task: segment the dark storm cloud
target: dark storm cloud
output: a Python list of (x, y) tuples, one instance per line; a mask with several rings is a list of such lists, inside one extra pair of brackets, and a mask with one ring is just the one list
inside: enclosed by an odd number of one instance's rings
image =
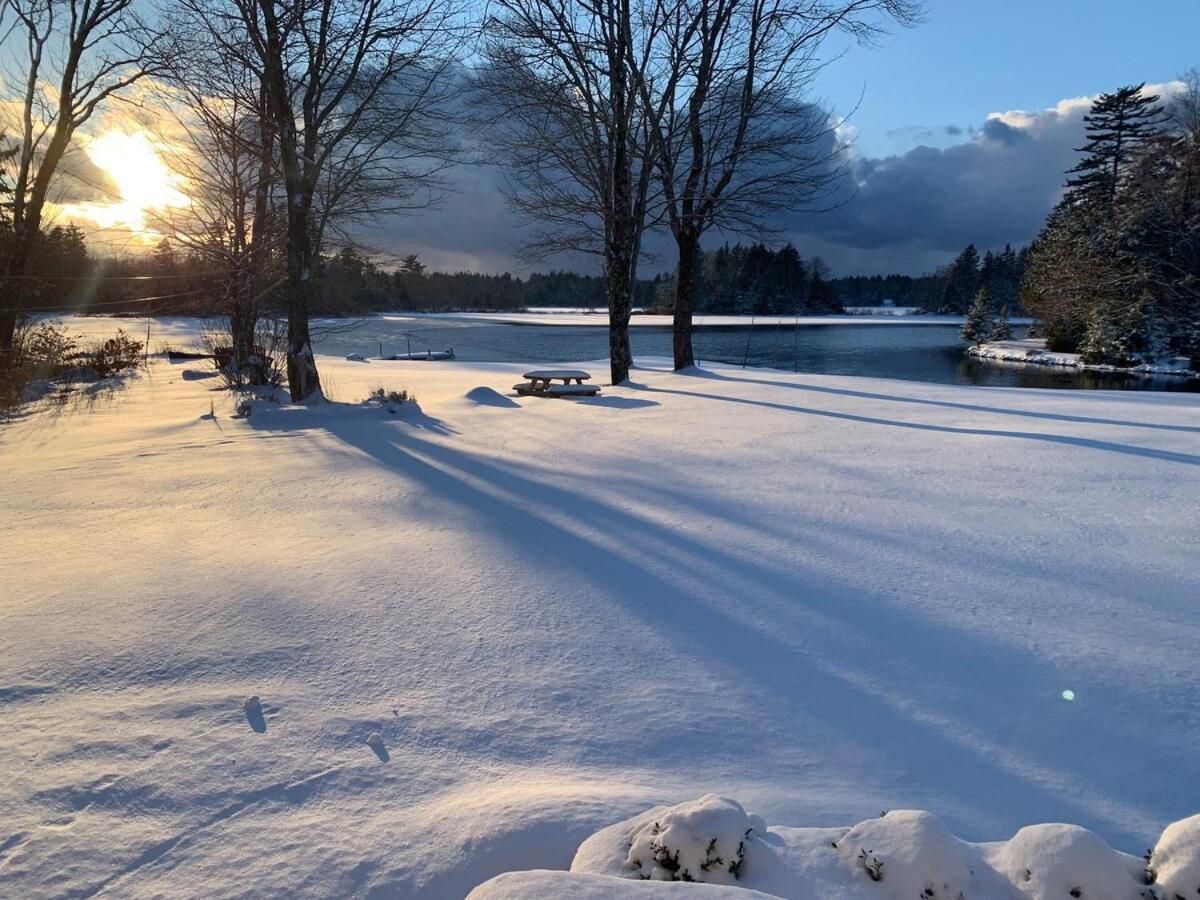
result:
[(825, 214), (794, 216), (786, 227), (799, 247), (819, 246), (837, 271), (869, 273), (895, 271), (918, 273), (944, 263), (970, 241), (985, 249), (1032, 239), (1061, 191), (1064, 170), (1073, 164), (1082, 135), (1082, 118), (1088, 107), (1087, 101), (1069, 101), (1045, 112), (992, 115), (967, 141), (943, 148), (918, 146), (899, 156), (853, 159), (848, 177), (854, 181), (854, 195), (841, 207)]
[[(785, 215), (776, 223), (782, 239), (791, 239), (805, 256), (821, 255), (839, 274), (922, 273), (947, 262), (971, 241), (984, 250), (1032, 240), (1061, 191), (1065, 170), (1073, 166), (1083, 135), (1083, 117), (1090, 104), (1084, 99), (1066, 101), (1043, 111), (994, 114), (970, 131), (951, 124), (930, 132), (965, 139), (946, 147), (920, 145), (902, 154), (878, 158), (852, 156), (842, 189), (843, 205), (829, 212)], [(523, 271), (516, 258), (524, 232), (503, 202), (501, 173), (491, 167), (464, 166), (456, 176), (459, 188), (440, 209), (386, 224), (374, 242), (398, 253), (418, 252), (432, 268)], [(673, 262), (669, 239), (653, 235), (646, 243), (657, 255), (642, 271), (653, 272), (670, 268)], [(591, 268), (587, 260), (549, 260), (538, 267)], [(712, 234), (710, 244), (738, 237)]]

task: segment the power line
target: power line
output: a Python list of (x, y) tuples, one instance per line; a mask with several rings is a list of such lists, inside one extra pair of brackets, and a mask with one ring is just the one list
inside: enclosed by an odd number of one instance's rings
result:
[(100, 301), (87, 304), (85, 309), (71, 309), (60, 306), (56, 307), (30, 308), (12, 308), (0, 310), (0, 312), (27, 313), (52, 313), (81, 314), (96, 307), (107, 306), (124, 306), (129, 304), (153, 302), (214, 292), (220, 288), (205, 288), (205, 289), (146, 297), (107, 301)]
[(141, 281), (161, 279), (171, 279), (229, 275), (230, 271), (208, 271), (206, 272), (192, 272), (173, 274), (151, 275), (113, 275), (99, 274), (82, 276), (64, 275), (60, 276), (50, 275), (0, 275), (0, 281), (11, 280), (76, 281), (107, 280), (122, 280)]

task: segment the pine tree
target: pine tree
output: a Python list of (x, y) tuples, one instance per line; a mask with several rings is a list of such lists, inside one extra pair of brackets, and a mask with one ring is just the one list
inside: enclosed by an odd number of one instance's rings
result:
[(1115, 215), (1119, 185), (1130, 160), (1146, 145), (1161, 135), (1164, 118), (1157, 96), (1143, 93), (1144, 84), (1121, 87), (1115, 93), (1102, 93), (1084, 119), (1088, 140), (1084, 147), (1076, 148), (1084, 157), (1067, 174), (1076, 176), (1067, 180), (1067, 196), (1071, 203), (1085, 206), (1109, 220)]
[(979, 289), (980, 285), (980, 277), (979, 254), (974, 244), (969, 244), (959, 255), (951, 265), (947, 273), (941, 299), (940, 311), (951, 314), (961, 314), (965, 312)]
[(966, 320), (960, 333), (963, 339), (977, 346), (986, 341), (992, 339), (994, 328), (993, 305), (990, 291), (984, 286), (979, 288), (967, 313)]
[(1009, 308), (1005, 304), (993, 321), (990, 335), (988, 340), (992, 342), (1007, 341), (1012, 339), (1013, 335), (1010, 321), (1009, 320)]

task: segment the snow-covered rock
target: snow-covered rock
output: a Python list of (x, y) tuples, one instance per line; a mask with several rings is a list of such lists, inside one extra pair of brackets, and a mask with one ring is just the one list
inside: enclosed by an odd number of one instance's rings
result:
[(1159, 895), (1164, 900), (1196, 900), (1200, 895), (1200, 813), (1169, 825), (1163, 832), (1148, 861), (1149, 870), (1154, 876)]
[(1115, 850), (1089, 830), (1075, 825), (1061, 824), (1041, 824), (1022, 828), (1008, 841), (988, 846), (986, 855), (993, 867), (1034, 900), (1152, 900), (1144, 882), (1144, 865), (1137, 858)]

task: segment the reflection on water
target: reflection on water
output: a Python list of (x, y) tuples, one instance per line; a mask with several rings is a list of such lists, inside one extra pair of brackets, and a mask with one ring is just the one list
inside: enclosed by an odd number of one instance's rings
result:
[[(1145, 377), (983, 361), (965, 356), (956, 325), (849, 325), (810, 326), (708, 327), (696, 329), (694, 343), (698, 359), (803, 372), (884, 377), (938, 383), (1045, 388), (1200, 390), (1200, 382), (1167, 376)], [(607, 332), (603, 327), (512, 325), (467, 320), (393, 317), (318, 323), (314, 334), (318, 352), (339, 355), (355, 352), (371, 355), (417, 350), (453, 348), (458, 360), (475, 361), (571, 362), (608, 357)], [(634, 356), (671, 357), (670, 328), (636, 327), (630, 330)], [(1023, 329), (1017, 328), (1015, 337), (1023, 337)]]

